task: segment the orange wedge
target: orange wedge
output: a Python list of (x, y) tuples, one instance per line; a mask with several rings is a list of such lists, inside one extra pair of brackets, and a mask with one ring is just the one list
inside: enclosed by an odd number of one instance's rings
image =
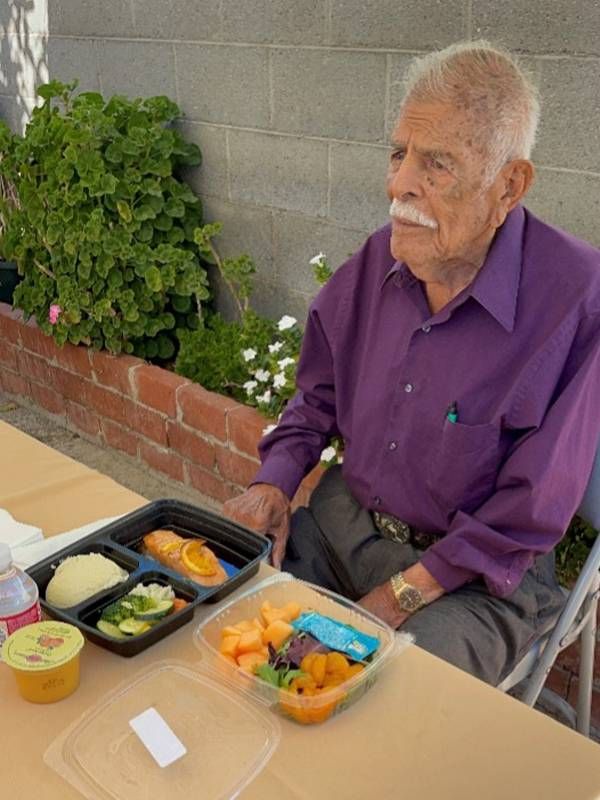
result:
[(189, 570), (199, 575), (210, 576), (217, 574), (218, 562), (215, 556), (204, 544), (201, 540), (190, 540), (185, 543), (181, 549), (180, 556), (183, 563)]

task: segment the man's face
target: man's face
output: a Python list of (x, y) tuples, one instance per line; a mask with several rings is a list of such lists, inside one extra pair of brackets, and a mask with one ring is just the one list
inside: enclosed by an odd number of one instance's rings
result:
[(393, 147), (387, 179), (387, 190), (390, 200), (397, 201), (392, 209), (391, 251), (396, 260), (405, 262), (419, 279), (427, 281), (443, 279), (450, 268), (476, 262), (484, 257), (496, 227), (505, 214), (498, 215), (502, 181), (499, 177), (485, 189), (485, 149), (475, 135), (476, 128), (465, 113), (446, 105), (415, 102), (407, 105), (393, 133)]

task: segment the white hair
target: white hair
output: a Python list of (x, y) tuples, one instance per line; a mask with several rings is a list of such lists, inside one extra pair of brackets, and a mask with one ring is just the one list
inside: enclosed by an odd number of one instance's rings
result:
[(484, 40), (458, 43), (415, 59), (409, 66), (405, 78), (405, 93), (400, 112), (412, 102), (439, 102), (453, 106), (470, 116), (475, 125), (474, 133), (486, 164), (486, 177), (491, 181), (502, 166), (510, 160), (530, 157), (535, 141), (540, 113), (539, 92), (527, 73), (511, 53)]

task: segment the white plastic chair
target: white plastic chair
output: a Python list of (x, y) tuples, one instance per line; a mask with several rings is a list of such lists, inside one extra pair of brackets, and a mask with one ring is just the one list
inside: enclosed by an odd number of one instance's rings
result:
[[(530, 706), (534, 706), (541, 694), (545, 705), (566, 719), (569, 724), (585, 736), (589, 736), (591, 712), (597, 613), (600, 591), (600, 536), (598, 536), (571, 592), (565, 592), (568, 601), (553, 627), (538, 639), (512, 672), (496, 687), (505, 692), (523, 682), (518, 692), (519, 698)], [(576, 709), (551, 690), (544, 688), (544, 684), (558, 654), (579, 638), (581, 637), (578, 692)], [(599, 447), (585, 494), (577, 514), (596, 529), (600, 531), (600, 451)]]

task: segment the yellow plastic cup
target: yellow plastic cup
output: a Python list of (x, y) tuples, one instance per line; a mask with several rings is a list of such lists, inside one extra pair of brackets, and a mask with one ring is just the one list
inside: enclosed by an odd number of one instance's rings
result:
[(28, 701), (36, 703), (51, 703), (61, 700), (73, 693), (79, 685), (80, 667), (80, 653), (85, 641), (81, 633), (75, 626), (55, 621), (44, 621), (26, 626), (14, 632), (5, 642), (2, 648), (2, 659), (13, 671), (20, 694)]

